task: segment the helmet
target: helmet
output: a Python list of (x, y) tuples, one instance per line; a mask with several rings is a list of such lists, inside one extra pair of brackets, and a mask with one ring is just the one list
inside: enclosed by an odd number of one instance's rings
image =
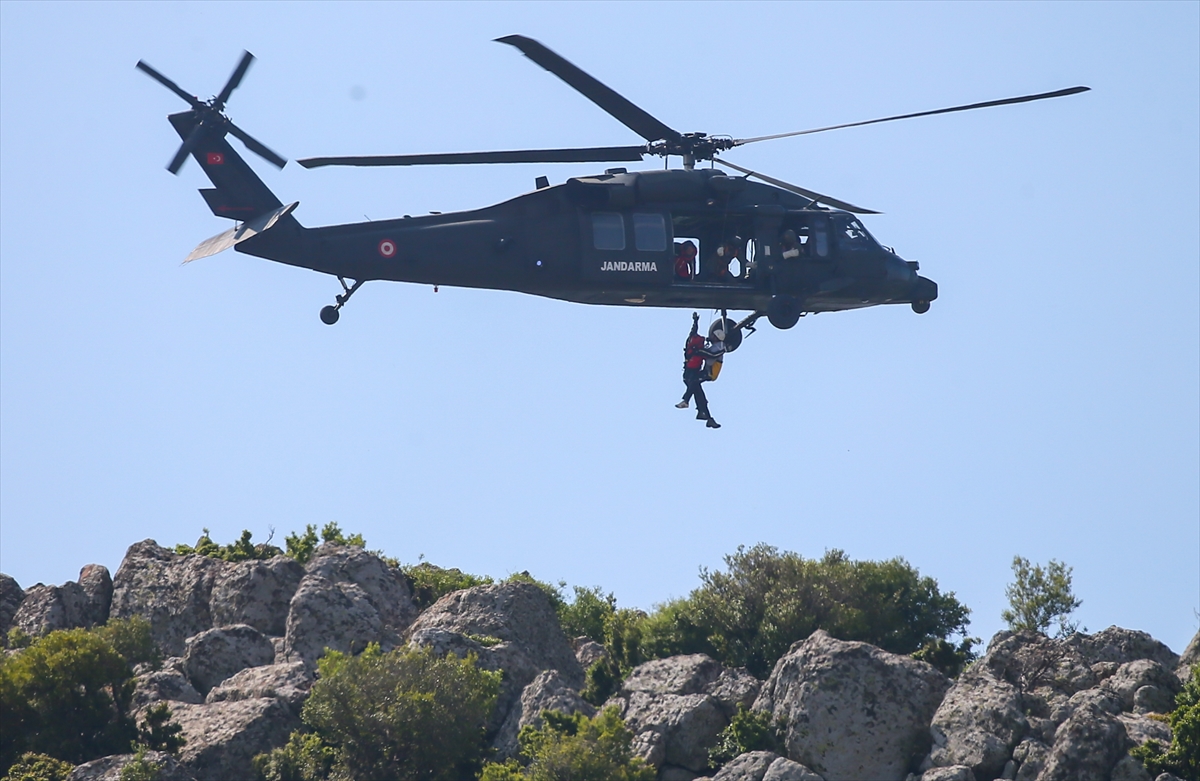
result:
[(723, 341), (725, 337), (724, 329), (719, 328), (712, 330), (712, 336), (714, 340), (719, 341)]
[(724, 341), (728, 325), (728, 320), (721, 318), (714, 321), (709, 328), (709, 339), (716, 341)]

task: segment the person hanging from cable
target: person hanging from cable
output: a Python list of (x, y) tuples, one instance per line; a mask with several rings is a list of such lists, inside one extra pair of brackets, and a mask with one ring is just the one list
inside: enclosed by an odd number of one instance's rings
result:
[(707, 343), (698, 333), (699, 313), (693, 313), (693, 323), (685, 344), (683, 378), (686, 390), (682, 400), (676, 404), (677, 408), (688, 409), (690, 400), (694, 395), (696, 402), (698, 420), (705, 420), (707, 427), (716, 429), (721, 427), (711, 416), (702, 383), (706, 380), (715, 378), (719, 373), (724, 351), (724, 332), (721, 327), (710, 328), (710, 338)]

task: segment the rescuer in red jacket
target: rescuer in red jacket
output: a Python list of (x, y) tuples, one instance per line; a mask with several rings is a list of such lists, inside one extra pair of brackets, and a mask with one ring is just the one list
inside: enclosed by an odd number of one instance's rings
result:
[(702, 376), (705, 360), (719, 358), (720, 354), (708, 350), (705, 346), (705, 339), (698, 334), (699, 313), (693, 313), (693, 325), (685, 343), (683, 377), (686, 389), (683, 398), (675, 407), (682, 409), (688, 408), (691, 397), (695, 396), (697, 409), (697, 419), (706, 421), (706, 427), (717, 429), (721, 426), (710, 415), (706, 396), (702, 386)]

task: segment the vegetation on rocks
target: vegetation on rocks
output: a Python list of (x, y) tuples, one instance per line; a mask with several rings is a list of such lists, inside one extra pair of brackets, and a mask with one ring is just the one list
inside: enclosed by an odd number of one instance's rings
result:
[(74, 768), (72, 764), (45, 754), (26, 752), (8, 770), (1, 781), (66, 781)]
[(743, 705), (739, 705), (737, 712), (731, 720), (729, 725), (719, 733), (716, 744), (709, 750), (710, 768), (717, 769), (743, 753), (755, 751), (768, 751), (779, 754), (785, 754), (784, 740), (786, 733), (786, 722), (782, 720), (773, 720), (770, 712), (749, 710)]
[(633, 755), (631, 750), (632, 736), (615, 708), (607, 708), (591, 718), (579, 713), (568, 715), (555, 711), (542, 711), (542, 725), (523, 727), (518, 737), (520, 753), (526, 765), (513, 758), (504, 763), (490, 763), (484, 767), (480, 781), (653, 781), (656, 777), (655, 769)]
[(179, 747), (178, 729), (171, 729), (166, 705), (152, 715), (140, 732), (130, 713), (135, 664), (154, 661), (156, 653), (150, 635), (150, 624), (137, 617), (126, 620), (115, 620), (94, 629), (57, 630), (31, 641), (22, 652), (0, 658), (0, 768), (10, 768), (22, 755), (32, 752), (76, 764), (103, 756), (127, 752), (139, 739), (156, 742), (155, 748)]
[(1027, 559), (1015, 555), (1012, 564), (1015, 581), (1006, 588), (1005, 593), (1011, 607), (1002, 611), (1001, 617), (1014, 631), (1027, 630), (1049, 635), (1050, 626), (1058, 626), (1054, 636), (1062, 638), (1078, 630), (1079, 622), (1070, 620), (1070, 614), (1083, 603), (1072, 593), (1072, 568), (1052, 558), (1045, 568), (1040, 565), (1031, 565)]
[(385, 654), (373, 643), (358, 657), (330, 651), (318, 661), (320, 676), (303, 707), (301, 719), (311, 733), (294, 732), (286, 746), (255, 758), (255, 767), (267, 781), (322, 781), (326, 779), (378, 779), (448, 781), (473, 777), (484, 760), (484, 728), (498, 695), (501, 674), (478, 669), (475, 658), (439, 657), (426, 648), (403, 648)]
[(1153, 777), (1163, 773), (1172, 773), (1183, 779), (1200, 779), (1200, 663), (1191, 667), (1190, 677), (1176, 697), (1176, 709), (1167, 717), (1173, 733), (1170, 745), (1165, 747), (1153, 740), (1131, 750), (1130, 754), (1140, 759)]

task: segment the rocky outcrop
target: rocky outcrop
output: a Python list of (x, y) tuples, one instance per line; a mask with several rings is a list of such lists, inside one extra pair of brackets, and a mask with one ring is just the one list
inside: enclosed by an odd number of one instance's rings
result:
[[(801, 764), (767, 751), (756, 751), (742, 754), (724, 766), (711, 780), (712, 781), (824, 781), (820, 775)], [(711, 781), (706, 776), (696, 781)]]
[[(137, 757), (133, 754), (124, 754), (104, 757), (75, 767), (66, 781), (120, 781), (123, 769)], [(197, 781), (196, 777), (184, 767), (173, 756), (162, 752), (148, 751), (143, 760), (157, 768), (156, 781)]]
[(753, 708), (787, 720), (786, 746), (788, 757), (811, 768), (828, 781), (853, 781), (866, 778), (882, 781), (901, 781), (930, 746), (929, 725), (951, 682), (930, 665), (862, 643), (840, 641), (819, 630), (803, 642), (796, 643), (776, 665)]
[(1093, 699), (1083, 699), (1057, 730), (1056, 739), (1043, 768), (1037, 777), (1039, 781), (1109, 781), (1113, 768), (1131, 745), (1123, 725), (1104, 704)]
[(726, 668), (706, 655), (697, 654), (650, 661), (633, 669), (617, 693), (606, 705), (616, 705), (627, 726), (634, 734), (634, 751), (649, 763), (659, 767), (662, 775), (677, 769), (693, 774), (702, 772), (708, 767), (708, 749), (715, 743), (718, 733), (727, 726), (740, 705), (746, 707), (753, 703), (761, 683), (744, 671)]
[(213, 627), (210, 602), (213, 583), (217, 575), (232, 565), (221, 560), (199, 555), (180, 555), (159, 546), (151, 539), (130, 546), (114, 579), (111, 615), (116, 618), (128, 618), (137, 614), (150, 621), (152, 637), (167, 656), (182, 656), (186, 639)]
[(141, 712), (158, 702), (198, 704), (204, 701), (203, 696), (195, 689), (182, 670), (183, 659), (175, 658), (166, 661), (161, 669), (155, 670), (144, 668), (137, 670), (134, 693), (131, 701), (134, 712)]
[(291, 599), (286, 624), (285, 659), (303, 661), (312, 667), (326, 648), (343, 652), (358, 653), (369, 643), (377, 642), (385, 652), (400, 644), (405, 631), (417, 614), (407, 582), (397, 569), (389, 566), (376, 556), (357, 547), (326, 544), (320, 547), (305, 569), (305, 574)]
[(204, 701), (210, 704), (217, 702), (246, 700), (260, 698), (274, 698), (279, 700), (298, 716), (315, 678), (304, 662), (286, 662), (244, 669), (231, 676), (209, 691)]
[(538, 586), (524, 582), (510, 582), (501, 584), (478, 586), (445, 595), (423, 613), (409, 628), (409, 641), (413, 644), (431, 648), (439, 653), (453, 652), (461, 656), (474, 652), (483, 669), (504, 671), (500, 695), (488, 730), (498, 733), (526, 688), (542, 671), (555, 670), (567, 687), (577, 690), (583, 686), (584, 674), (558, 621), (555, 611), (546, 594)]
[(995, 677), (988, 665), (976, 664), (963, 673), (950, 689), (934, 715), (930, 729), (933, 737), (932, 762), (937, 767), (968, 766), (974, 777), (992, 779), (1000, 776), (1017, 743), (1028, 731), (1029, 725), (1022, 711), (1022, 700), (1019, 690), (1007, 681)]
[(1121, 664), (1141, 659), (1148, 659), (1156, 662), (1171, 670), (1175, 669), (1179, 662), (1179, 657), (1164, 644), (1156, 640), (1145, 632), (1113, 626), (1092, 635), (1077, 633), (1063, 641), (1063, 645), (1077, 650), (1089, 663), (1104, 662), (1114, 662)]
[(516, 756), (518, 749), (517, 739), (520, 729), (526, 726), (540, 727), (542, 720), (542, 711), (553, 710), (568, 714), (582, 713), (589, 718), (595, 715), (596, 709), (582, 698), (577, 690), (571, 687), (557, 670), (548, 670), (540, 673), (523, 691), (519, 700), (510, 710), (493, 744), (501, 756), (507, 757)]
[(236, 673), (245, 669), (273, 663), (275, 654), (273, 644), (257, 630), (247, 624), (215, 628), (200, 633), (186, 640), (182, 667), (184, 673), (198, 692), (205, 695), (214, 687)]
[[(69, 581), (61, 586), (36, 585), (26, 589), (10, 623), (31, 636), (39, 636), (55, 630), (88, 627), (104, 624), (108, 620), (114, 585), (106, 567), (93, 564), (82, 568), (78, 582)], [(8, 587), (15, 586), (15, 581), (5, 575), (9, 582)], [(12, 604), (15, 600), (8, 596), (5, 601)]]
[(285, 744), (292, 730), (300, 726), (299, 717), (286, 705), (277, 698), (256, 698), (243, 700), (223, 701), (203, 705), (177, 704), (172, 705), (172, 720), (180, 725), (186, 742), (179, 755), (180, 762), (200, 781), (228, 781), (232, 779), (250, 779), (256, 777), (250, 762), (254, 756)]
[(213, 626), (247, 624), (267, 636), (281, 636), (285, 635), (290, 602), (305, 573), (304, 567), (292, 558), (280, 555), (265, 561), (255, 560), (236, 563), (222, 569), (215, 575), (210, 600)]
[(1176, 669), (1177, 675), (1181, 680), (1186, 681), (1190, 679), (1193, 665), (1200, 664), (1200, 630), (1193, 637), (1180, 657), (1179, 662)]
[(13, 620), (25, 596), (23, 591), (15, 579), (0, 572), (0, 646), (6, 646), (9, 629), (13, 626)]

